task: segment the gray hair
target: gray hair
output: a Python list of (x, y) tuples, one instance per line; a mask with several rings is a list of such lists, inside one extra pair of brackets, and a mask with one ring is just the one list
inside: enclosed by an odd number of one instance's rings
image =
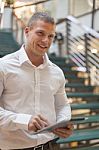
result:
[(29, 21), (27, 25), (30, 27), (32, 27), (33, 23), (34, 23), (39, 20), (41, 20), (48, 23), (55, 24), (55, 22), (54, 18), (49, 15), (48, 12), (37, 12), (33, 14)]

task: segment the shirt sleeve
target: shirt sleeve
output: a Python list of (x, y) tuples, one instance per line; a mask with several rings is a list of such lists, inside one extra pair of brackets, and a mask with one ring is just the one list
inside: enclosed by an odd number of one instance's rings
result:
[(60, 86), (58, 90), (55, 95), (55, 104), (56, 116), (57, 122), (64, 120), (64, 119), (69, 120), (71, 119), (71, 109), (69, 101), (67, 97), (65, 89), (65, 85), (66, 81), (64, 76), (62, 72), (61, 77), (61, 78), (59, 82), (60, 82)]
[(6, 110), (3, 108), (3, 103), (2, 105), (1, 99), (4, 88), (4, 83), (3, 79), (4, 75), (2, 70), (2, 66), (0, 64), (0, 128), (4, 130), (15, 130), (19, 129), (28, 130), (28, 123), (31, 117), (31, 115), (27, 114), (14, 113), (14, 112)]
[(16, 113), (6, 110), (1, 107), (0, 108), (0, 128), (4, 130), (11, 130), (11, 131), (20, 129), (27, 130), (28, 130), (28, 123), (31, 117), (31, 115), (25, 114)]

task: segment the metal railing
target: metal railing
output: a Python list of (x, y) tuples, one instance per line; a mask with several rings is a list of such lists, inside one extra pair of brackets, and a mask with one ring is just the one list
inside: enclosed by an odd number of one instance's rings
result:
[(0, 29), (1, 27), (2, 16), (4, 9), (4, 2), (0, 1)]
[(0, 13), (0, 25), (1, 27), (1, 23), (2, 13)]
[(12, 17), (13, 15), (12, 20), (12, 27), (13, 35), (17, 42), (21, 45), (22, 45), (25, 39), (24, 32), (25, 25), (22, 20), (18, 18), (14, 12), (13, 13)]
[(98, 85), (99, 85), (99, 34), (97, 32), (90, 28), (82, 24), (81, 24), (79, 20), (72, 16), (68, 16), (66, 19), (62, 20), (61, 24), (62, 23), (65, 22), (66, 24), (66, 34), (65, 34), (67, 54), (69, 55), (69, 59), (68, 61), (73, 63), (77, 67), (88, 73), (89, 80), (89, 84)]

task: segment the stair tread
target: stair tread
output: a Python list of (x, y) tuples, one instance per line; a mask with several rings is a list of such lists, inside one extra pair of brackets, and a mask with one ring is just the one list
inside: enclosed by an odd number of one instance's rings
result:
[(95, 87), (97, 86), (90, 85), (86, 85), (78, 83), (66, 83), (66, 87)]
[(75, 104), (71, 104), (71, 108), (74, 109), (99, 109), (99, 102), (93, 102), (95, 103), (91, 102), (93, 103), (81, 103), (77, 104), (79, 103)]
[(98, 97), (99, 99), (99, 94), (97, 93), (92, 93), (88, 92), (87, 94), (87, 92), (83, 93), (79, 92), (80, 93), (76, 92), (74, 93), (68, 92), (67, 91), (67, 96), (70, 97)]
[(60, 139), (55, 142), (59, 144), (62, 143), (60, 144), (65, 143), (76, 141), (84, 141), (82, 140), (86, 141), (84, 140), (89, 140), (93, 139), (91, 140), (95, 139), (99, 139), (99, 129), (92, 129), (94, 130), (90, 129), (84, 129), (80, 130), (74, 131), (73, 135), (69, 136), (71, 137), (65, 138), (58, 138)]
[(11, 31), (8, 32), (0, 30), (0, 35), (2, 38), (0, 40), (0, 57), (2, 57), (10, 53), (14, 52), (19, 49), (19, 45), (16, 40), (15, 40)]

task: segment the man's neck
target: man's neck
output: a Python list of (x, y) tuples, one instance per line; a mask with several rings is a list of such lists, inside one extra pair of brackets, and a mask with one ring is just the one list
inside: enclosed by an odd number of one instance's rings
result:
[(43, 57), (44, 56), (38, 56), (34, 54), (35, 55), (31, 54), (30, 55), (28, 54), (27, 54), (29, 59), (33, 65), (37, 66), (37, 67), (42, 64), (43, 64), (43, 60), (44, 62)]
[(33, 65), (35, 65), (37, 67), (42, 64), (43, 64), (43, 57), (35, 57), (33, 58), (32, 56), (32, 59), (29, 58)]
[(24, 46), (24, 47), (28, 57), (32, 64), (38, 67), (39, 65), (43, 64), (44, 60), (43, 61), (43, 56), (39, 56), (28, 51), (25, 45)]

